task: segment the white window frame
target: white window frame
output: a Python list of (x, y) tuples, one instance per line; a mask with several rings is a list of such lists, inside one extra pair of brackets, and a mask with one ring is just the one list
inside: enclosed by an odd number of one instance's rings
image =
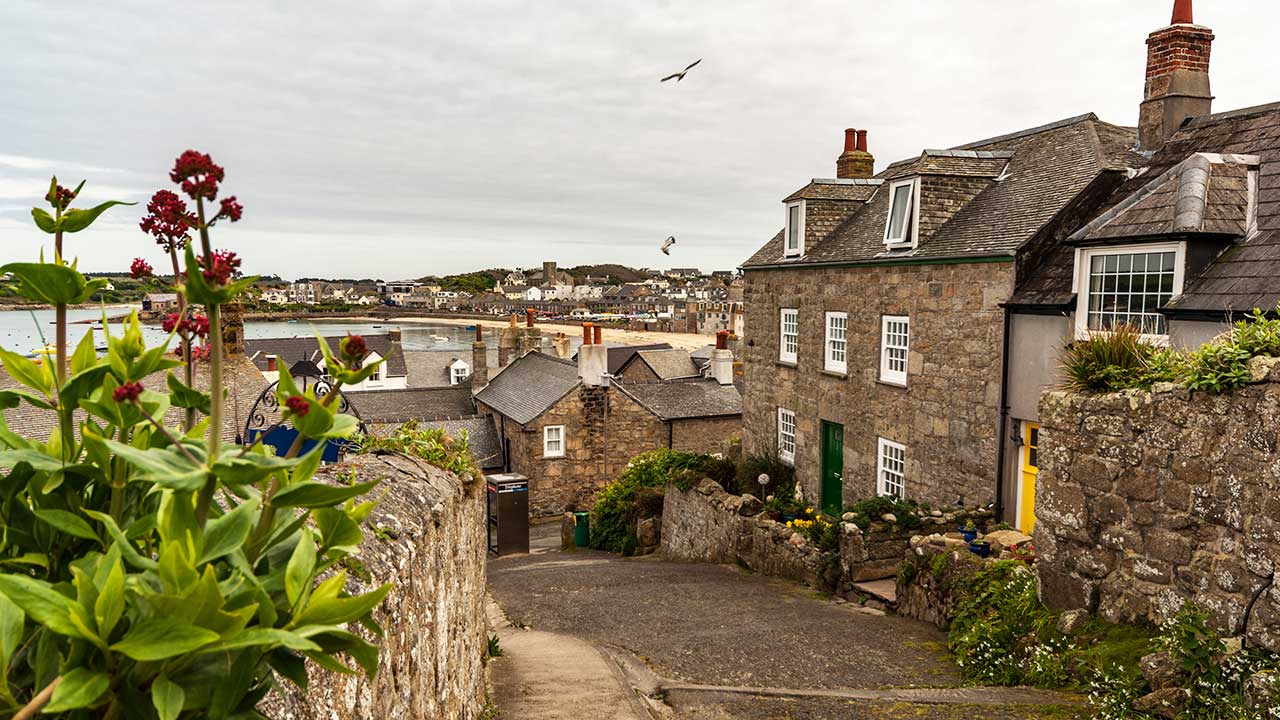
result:
[[(779, 407), (777, 411), (777, 445), (779, 458), (786, 464), (794, 466), (796, 449), (796, 416), (794, 412), (785, 408)], [(789, 427), (789, 434), (783, 430)]]
[[(880, 380), (885, 383), (906, 386), (910, 347), (910, 316), (896, 316), (884, 315), (882, 319), (881, 350)], [(903, 344), (891, 344), (891, 339), (901, 333), (890, 333), (893, 324), (901, 324), (905, 332), (905, 340)], [(899, 359), (892, 356), (893, 350), (901, 350), (900, 369), (893, 367)]]
[[(876, 484), (878, 496), (886, 496), (905, 497), (906, 459), (906, 446), (879, 436), (877, 448), (877, 477)], [(894, 468), (888, 465), (888, 461), (900, 464), (901, 468)]]
[[(1153, 253), (1174, 252), (1174, 272), (1171, 298), (1176, 298), (1183, 292), (1184, 282), (1186, 242), (1174, 243), (1156, 243), (1090, 247), (1077, 249), (1075, 259), (1075, 272), (1073, 276), (1073, 291), (1076, 295), (1075, 322), (1075, 337), (1081, 340), (1109, 332), (1092, 330), (1088, 327), (1089, 281), (1092, 258), (1097, 255), (1105, 255), (1135, 253)], [(1142, 334), (1141, 339), (1146, 342), (1158, 345), (1168, 345), (1169, 339), (1168, 334)]]
[[(918, 177), (892, 182), (889, 187), (888, 208), (884, 233), (884, 243), (889, 249), (908, 248), (915, 248), (917, 244), (919, 224), (919, 205), (920, 184)], [(894, 201), (898, 188), (909, 187), (907, 215), (904, 219), (903, 228), (909, 231), (898, 237), (890, 237), (893, 215)]]
[[(824, 370), (839, 373), (847, 373), (849, 345), (848, 338), (848, 315), (844, 312), (829, 312), (824, 314)], [(833, 322), (836, 318), (843, 321), (843, 337), (835, 339), (833, 331)], [(842, 343), (842, 347), (837, 348), (836, 342)]]
[(457, 367), (450, 367), (451, 381), (451, 385), (457, 385), (462, 383), (467, 380), (470, 374), (465, 366), (459, 366)]
[[(803, 199), (786, 204), (786, 211), (783, 240), (784, 244), (784, 258), (803, 257), (805, 245), (806, 203)], [(793, 247), (789, 244), (792, 237), (792, 207), (798, 208), (797, 218), (798, 226), (795, 230), (796, 245)]]
[[(563, 458), (565, 455), (565, 425), (549, 425), (543, 427), (543, 458)], [(552, 443), (558, 443), (558, 450), (551, 447)], [(553, 433), (557, 436), (552, 438)]]
[(799, 336), (799, 309), (783, 308), (780, 311), (779, 358), (780, 362), (794, 363), (798, 362)]

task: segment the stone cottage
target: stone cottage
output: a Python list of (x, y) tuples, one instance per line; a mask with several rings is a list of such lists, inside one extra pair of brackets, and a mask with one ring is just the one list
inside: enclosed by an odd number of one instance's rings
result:
[(691, 377), (665, 382), (626, 382), (607, 372), (611, 349), (589, 341), (578, 348), (576, 363), (537, 351), (527, 352), (495, 375), (475, 397), (480, 414), (493, 416), (508, 471), (524, 475), (530, 479), (530, 512), (535, 515), (554, 515), (569, 507), (591, 507), (596, 491), (618, 476), (632, 457), (645, 451), (663, 448), (701, 452), (720, 452), (728, 439), (741, 431), (742, 397), (733, 380), (731, 353), (723, 348), (708, 366), (719, 374)]

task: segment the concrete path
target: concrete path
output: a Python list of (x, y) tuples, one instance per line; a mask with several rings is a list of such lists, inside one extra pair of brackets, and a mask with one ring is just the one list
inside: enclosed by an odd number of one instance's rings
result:
[[(835, 603), (795, 584), (751, 575), (732, 567), (667, 562), (654, 558), (624, 558), (591, 551), (560, 552), (558, 526), (535, 527), (529, 555), (490, 559), (488, 587), (507, 618), (531, 631), (507, 630), (500, 641), (513, 661), (509, 675), (502, 675), (504, 657), (492, 664), (501, 718), (570, 717), (529, 714), (542, 705), (537, 691), (517, 688), (545, 688), (563, 701), (566, 693), (587, 692), (602, 710), (576, 717), (642, 719), (644, 714), (625, 714), (618, 695), (664, 699), (649, 706), (676, 720), (775, 720), (895, 720), (901, 718), (1072, 718), (1080, 709), (1064, 696), (1020, 689), (960, 687), (962, 678), (945, 654), (945, 636), (931, 626), (902, 618), (862, 613), (855, 605)], [(554, 661), (576, 664), (570, 675)], [(544, 652), (550, 660), (524, 663)], [(546, 640), (528, 640), (535, 633)]]

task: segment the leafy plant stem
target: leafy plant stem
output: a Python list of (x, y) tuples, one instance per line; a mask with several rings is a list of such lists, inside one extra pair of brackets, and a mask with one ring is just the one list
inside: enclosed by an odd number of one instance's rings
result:
[[(215, 303), (206, 308), (209, 317), (210, 365), (210, 404), (207, 457), (210, 469), (216, 461), (221, 442), (223, 401), (223, 341), (220, 323), (220, 305)], [(216, 476), (211, 472), (205, 486), (200, 492), (197, 502), (196, 518), (200, 527), (204, 527), (211, 502), (217, 486)], [(200, 235), (205, 263), (213, 263), (213, 258), (202, 198), (197, 198), (197, 209)]]
[(62, 677), (58, 676), (43, 689), (26, 705), (15, 714), (12, 720), (30, 720), (36, 716), (45, 705), (47, 705), (57, 687), (62, 682)]
[[(182, 290), (180, 268), (176, 248), (172, 243), (169, 247), (169, 254), (174, 275), (174, 282), (180, 317), (185, 316), (186, 306), (185, 294)], [(194, 369), (192, 361), (190, 338), (184, 335), (180, 341), (184, 367), (184, 376), (185, 384), (189, 387), (194, 387)], [(196, 422), (196, 408), (184, 408), (184, 432), (189, 432)]]

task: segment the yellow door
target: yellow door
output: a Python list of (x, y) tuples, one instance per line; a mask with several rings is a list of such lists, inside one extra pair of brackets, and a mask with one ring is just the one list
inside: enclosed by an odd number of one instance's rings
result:
[(1022, 477), (1019, 489), (1018, 510), (1018, 529), (1025, 533), (1030, 534), (1034, 526), (1035, 520), (1035, 491), (1038, 472), (1038, 439), (1040, 426), (1036, 423), (1025, 422), (1023, 432), (1024, 443), (1022, 459)]

